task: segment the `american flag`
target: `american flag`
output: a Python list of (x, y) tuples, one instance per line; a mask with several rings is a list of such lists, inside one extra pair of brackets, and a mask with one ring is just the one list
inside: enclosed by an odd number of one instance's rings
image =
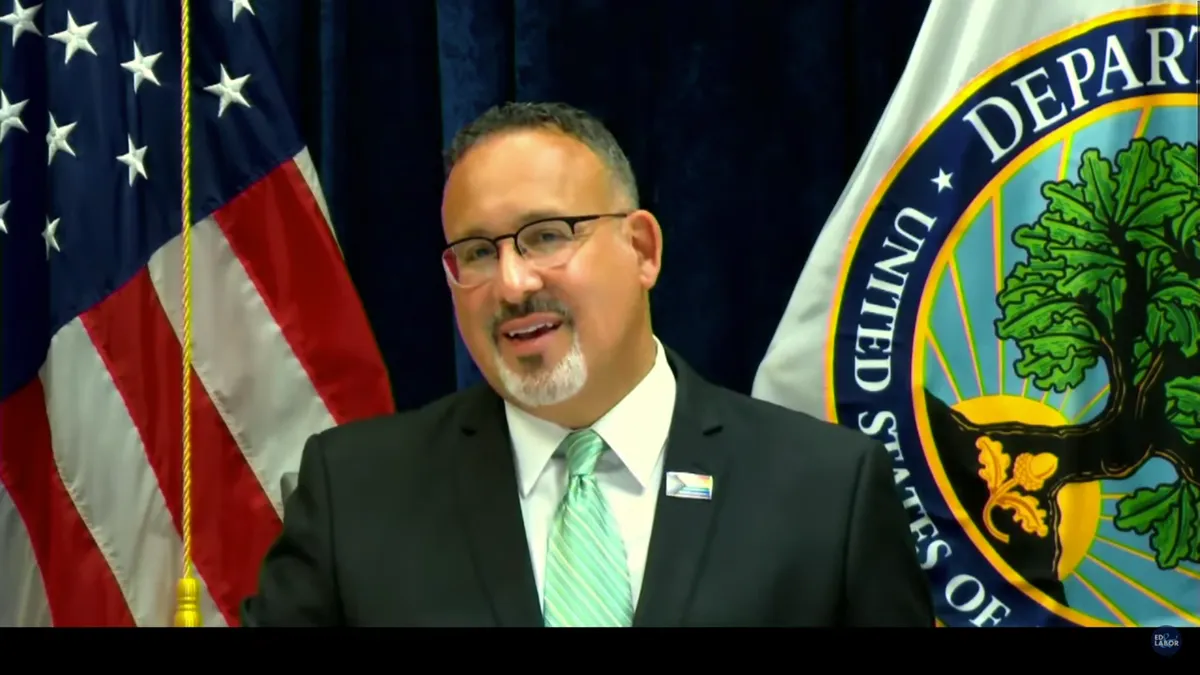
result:
[[(158, 0), (0, 0), (0, 625), (171, 625), (182, 552), (181, 2)], [(392, 399), (382, 360), (336, 243), (312, 161), (289, 113), (251, 0), (190, 0), (194, 370), (192, 374), (192, 551), (205, 625), (236, 625), (238, 602), (255, 589), (260, 559), (281, 527), (281, 478), (295, 469), (306, 437), (333, 424), (392, 411)]]

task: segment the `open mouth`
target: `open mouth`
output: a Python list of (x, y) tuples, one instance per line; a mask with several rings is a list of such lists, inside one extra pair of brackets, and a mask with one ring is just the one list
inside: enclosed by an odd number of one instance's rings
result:
[(559, 329), (562, 325), (562, 321), (546, 321), (517, 330), (502, 332), (504, 337), (515, 342), (528, 342), (549, 334)]

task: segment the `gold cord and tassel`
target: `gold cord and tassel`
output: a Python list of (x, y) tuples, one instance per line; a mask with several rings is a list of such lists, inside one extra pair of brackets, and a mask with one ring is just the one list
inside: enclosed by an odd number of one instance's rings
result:
[(181, 0), (181, 140), (182, 154), (181, 177), (182, 196), (181, 201), (182, 231), (182, 302), (183, 310), (182, 333), (182, 534), (183, 541), (182, 575), (177, 585), (177, 603), (174, 621), (176, 627), (202, 627), (202, 617), (199, 606), (200, 585), (194, 574), (192, 561), (191, 500), (191, 410), (192, 330), (191, 278), (192, 274), (191, 202), (191, 151), (190, 134), (191, 128), (190, 27), (189, 0)]

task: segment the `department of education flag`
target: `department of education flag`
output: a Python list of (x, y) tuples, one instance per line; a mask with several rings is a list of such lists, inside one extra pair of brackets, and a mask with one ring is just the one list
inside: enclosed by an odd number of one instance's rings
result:
[(1200, 626), (1200, 183), (1197, 179), (1197, 4), (1126, 0), (933, 0), (909, 63), (864, 155), (810, 257), (755, 379), (754, 396), (854, 427), (884, 443), (892, 458), (897, 490), (909, 512), (916, 553), (931, 581), (941, 623), (951, 626)]
[[(181, 3), (162, 0), (0, 0), (0, 625), (171, 625), (181, 568), (182, 471)], [(296, 469), (306, 436), (344, 421), (391, 411), (392, 401), (384, 366), (334, 237), (311, 159), (290, 117), (251, 0), (190, 1), (193, 371), (190, 375), (192, 556), (205, 626), (235, 624), (238, 602), (255, 589), (260, 558), (280, 529), (280, 479)]]

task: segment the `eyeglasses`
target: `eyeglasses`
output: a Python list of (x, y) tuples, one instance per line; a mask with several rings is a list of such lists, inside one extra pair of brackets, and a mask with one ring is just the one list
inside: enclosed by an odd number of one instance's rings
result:
[(609, 213), (539, 219), (525, 224), (513, 233), (491, 238), (479, 236), (465, 238), (450, 243), (442, 252), (442, 262), (449, 279), (458, 286), (468, 288), (486, 283), (494, 277), (499, 261), (499, 243), (506, 239), (512, 239), (516, 250), (526, 261), (541, 269), (549, 269), (567, 263), (578, 249), (577, 227), (582, 223), (605, 218), (625, 218), (629, 213)]

